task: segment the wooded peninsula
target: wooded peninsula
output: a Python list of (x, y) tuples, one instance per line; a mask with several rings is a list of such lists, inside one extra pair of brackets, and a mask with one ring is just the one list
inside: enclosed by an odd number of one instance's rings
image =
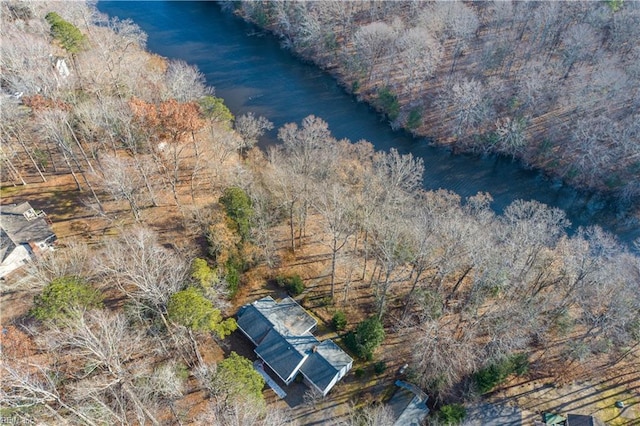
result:
[[(146, 35), (134, 22), (102, 15), (91, 2), (1, 2), (0, 55), (2, 187), (0, 213), (0, 422), (16, 424), (341, 425), (345, 426), (406, 424), (404, 407), (413, 400), (415, 420), (429, 425), (482, 424), (487, 412), (506, 411), (521, 424), (533, 424), (546, 414), (590, 416), (613, 425), (635, 425), (640, 414), (640, 243), (633, 250), (595, 225), (568, 233), (569, 221), (563, 211), (534, 201), (516, 200), (498, 215), (491, 207), (490, 193), (463, 198), (450, 190), (424, 191), (422, 159), (394, 150), (376, 151), (368, 141), (337, 140), (322, 117), (312, 116), (276, 129), (279, 143), (262, 150), (256, 144), (274, 126), (267, 118), (251, 112), (235, 117), (195, 66), (146, 51)], [(332, 72), (351, 91), (383, 112), (392, 124), (466, 151), (506, 153), (577, 185), (613, 192), (632, 203), (640, 195), (638, 133), (640, 3), (613, 0), (601, 3), (505, 2), (240, 2), (220, 5), (278, 34), (286, 46)], [(285, 355), (301, 358), (290, 377), (281, 377)]]

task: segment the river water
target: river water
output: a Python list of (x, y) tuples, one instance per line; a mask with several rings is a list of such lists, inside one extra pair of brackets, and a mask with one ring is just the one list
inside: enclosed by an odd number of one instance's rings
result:
[[(313, 114), (325, 120), (336, 137), (356, 141), (362, 139), (372, 142), (376, 149), (385, 150), (394, 147), (403, 153), (411, 153), (424, 159), (425, 166), (424, 187), (428, 189), (449, 189), (465, 197), (481, 192), (489, 192), (494, 200), (493, 206), (498, 213), (515, 199), (535, 200), (563, 209), (572, 223), (571, 232), (580, 226), (600, 225), (628, 244), (640, 236), (640, 226), (627, 216), (624, 208), (600, 195), (578, 191), (557, 180), (546, 179), (542, 173), (525, 169), (518, 163), (501, 156), (482, 156), (453, 154), (445, 149), (431, 146), (426, 139), (414, 138), (403, 132), (395, 132), (369, 107), (343, 91), (332, 77), (310, 64), (304, 63), (287, 51), (280, 48), (279, 41), (229, 13), (223, 12), (215, 2), (113, 1), (100, 1), (97, 6), (100, 11), (123, 19), (130, 18), (148, 34), (148, 49), (163, 56), (183, 60), (198, 67), (204, 74), (209, 85), (214, 86), (216, 96), (222, 97), (235, 116), (251, 111), (272, 121), (277, 128), (288, 122), (299, 122), (308, 115)], [(274, 129), (261, 143), (267, 144), (276, 142)]]

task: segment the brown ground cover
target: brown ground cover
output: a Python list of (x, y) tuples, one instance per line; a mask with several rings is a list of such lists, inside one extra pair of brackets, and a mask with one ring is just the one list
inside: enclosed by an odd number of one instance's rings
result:
[[(561, 359), (523, 378), (513, 379), (488, 397), (491, 402), (516, 405), (523, 409), (523, 425), (531, 424), (543, 411), (571, 412), (594, 415), (613, 425), (638, 425), (640, 416), (640, 354), (637, 348), (612, 368), (603, 369), (603, 360), (596, 359), (588, 364), (569, 363)], [(350, 329), (373, 312), (373, 297), (369, 283), (372, 265), (362, 278), (363, 259), (344, 256), (338, 261), (335, 304), (330, 301), (330, 254), (317, 220), (312, 217), (303, 240), (295, 254), (290, 251), (286, 224), (276, 228), (277, 251), (281, 262), (275, 269), (261, 264), (245, 275), (243, 285), (227, 314), (233, 316), (240, 306), (267, 295), (283, 298), (284, 292), (269, 281), (277, 275), (300, 274), (307, 289), (296, 299), (319, 320), (316, 336), (321, 339), (332, 338), (339, 342), (341, 336), (331, 328), (330, 321), (336, 310), (346, 311)], [(355, 361), (353, 370), (324, 399), (309, 401), (303, 397), (304, 388), (296, 387), (297, 397), (286, 401), (280, 400), (267, 388), (263, 394), (270, 406), (292, 409), (291, 415), (301, 424), (332, 424), (349, 413), (353, 407), (387, 401), (392, 395), (399, 368), (412, 359), (412, 336), (396, 326), (403, 309), (402, 297), (392, 286), (388, 312), (385, 317), (386, 339), (377, 351), (373, 362)], [(50, 217), (62, 247), (74, 238), (92, 245), (100, 242), (103, 237), (117, 234), (119, 229), (135, 222), (123, 202), (105, 201), (106, 215), (99, 215), (84, 203), (87, 194), (76, 191), (70, 176), (63, 175), (50, 178), (47, 182), (3, 189), (2, 204), (27, 200), (36, 208), (45, 210)], [(147, 208), (142, 211), (143, 222), (160, 233), (162, 241), (178, 249), (202, 255), (202, 243), (198, 228), (186, 226), (183, 214), (176, 206), (168, 203), (157, 207)], [(3, 285), (0, 301), (1, 324), (9, 331), (2, 342), (5, 357), (15, 348), (30, 347), (33, 343), (25, 342), (19, 326), (10, 325), (25, 315), (33, 300), (34, 292), (11, 287), (21, 277), (18, 272)], [(254, 359), (252, 345), (237, 331), (221, 344), (210, 337), (202, 337), (199, 342), (203, 357), (208, 362), (219, 361), (232, 350)], [(170, 406), (188, 425), (206, 406), (206, 395), (191, 377), (184, 397)], [(202, 194), (197, 200), (199, 206), (210, 205), (218, 196)], [(384, 361), (387, 367), (383, 374), (375, 375), (373, 363)], [(628, 408), (618, 409), (613, 404), (622, 400)], [(530, 357), (534, 368), (542, 353)], [(189, 189), (186, 184), (180, 188), (186, 200)], [(38, 363), (37, 353), (25, 356)], [(554, 358), (545, 353), (545, 360)], [(344, 291), (348, 280), (348, 293)]]

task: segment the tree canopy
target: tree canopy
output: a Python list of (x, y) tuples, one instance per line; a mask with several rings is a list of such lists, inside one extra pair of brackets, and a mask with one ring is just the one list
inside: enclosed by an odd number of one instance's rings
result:
[(380, 320), (376, 317), (372, 317), (359, 323), (355, 331), (350, 333), (346, 337), (346, 344), (355, 352), (357, 356), (368, 361), (372, 359), (374, 350), (383, 342), (385, 335), (383, 326)]
[(54, 38), (59, 41), (62, 47), (70, 53), (77, 53), (83, 48), (87, 38), (82, 34), (78, 28), (69, 22), (65, 20), (55, 12), (49, 12), (45, 18), (51, 26), (51, 32)]
[(234, 399), (248, 399), (254, 402), (262, 405), (264, 402), (262, 392), (265, 382), (263, 378), (254, 368), (250, 360), (239, 355), (235, 352), (231, 352), (229, 356), (217, 365), (217, 372), (214, 379), (217, 388), (226, 393), (229, 398)]
[(238, 187), (230, 187), (225, 190), (223, 195), (219, 201), (225, 208), (227, 215), (233, 223), (238, 233), (243, 241), (248, 240), (250, 231), (252, 217), (254, 213), (251, 200), (248, 194), (242, 189)]
[(221, 122), (229, 124), (234, 120), (234, 116), (225, 104), (224, 104), (224, 99), (209, 95), (208, 95), (201, 98), (198, 103), (202, 115), (214, 121)]
[(201, 287), (205, 289), (209, 287), (219, 280), (215, 270), (210, 267), (205, 259), (197, 258), (193, 260), (191, 267), (191, 276)]
[(34, 297), (34, 305), (30, 312), (33, 317), (42, 321), (49, 320), (61, 320), (71, 315), (75, 310), (86, 310), (102, 307), (102, 298), (99, 292), (79, 278), (71, 276), (55, 279), (45, 287), (41, 294)]
[(168, 318), (172, 321), (193, 330), (200, 331), (208, 331), (215, 332), (220, 338), (224, 338), (237, 328), (236, 321), (230, 318), (223, 321), (220, 311), (214, 307), (212, 302), (205, 298), (199, 290), (194, 287), (190, 287), (186, 289), (173, 294), (170, 298), (167, 306)]

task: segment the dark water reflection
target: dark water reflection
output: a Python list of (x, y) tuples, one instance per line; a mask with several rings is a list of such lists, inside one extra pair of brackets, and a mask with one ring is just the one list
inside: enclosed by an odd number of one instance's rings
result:
[[(331, 77), (309, 64), (303, 63), (281, 48), (277, 39), (264, 34), (230, 14), (222, 12), (217, 4), (210, 2), (100, 2), (98, 8), (109, 15), (133, 19), (148, 35), (148, 49), (161, 55), (184, 60), (199, 67), (216, 91), (216, 95), (222, 98), (236, 116), (249, 111), (268, 117), (278, 127), (288, 122), (300, 122), (306, 115), (313, 114), (327, 121), (334, 136), (354, 141), (365, 139), (373, 143), (377, 149), (384, 150), (394, 147), (403, 152), (410, 152), (424, 159), (425, 167), (424, 188), (429, 189), (449, 189), (465, 197), (481, 192), (490, 192), (494, 199), (493, 207), (499, 211), (516, 199), (536, 200), (565, 210), (575, 229), (579, 226), (598, 224), (628, 243), (640, 237), (640, 226), (626, 217), (624, 208), (601, 196), (577, 191), (557, 181), (546, 179), (541, 173), (525, 169), (508, 158), (493, 156), (454, 155), (446, 150), (429, 146), (427, 139), (416, 139), (402, 132), (394, 132), (369, 108), (344, 92)], [(276, 133), (274, 129), (261, 143), (274, 143)]]

